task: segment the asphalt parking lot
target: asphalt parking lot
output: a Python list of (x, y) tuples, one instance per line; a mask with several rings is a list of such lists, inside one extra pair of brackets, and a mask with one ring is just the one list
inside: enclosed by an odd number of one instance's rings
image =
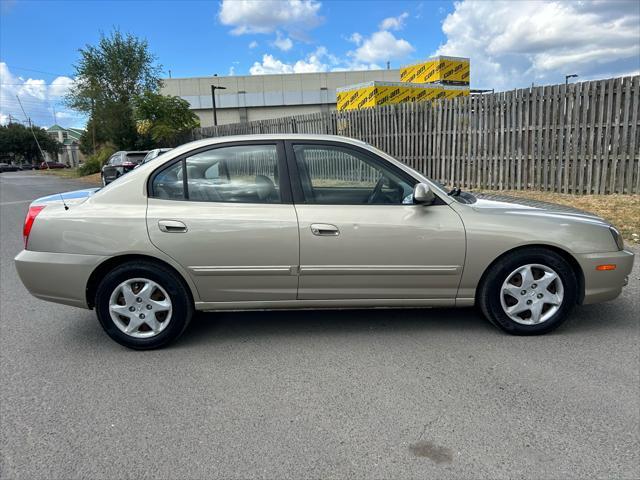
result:
[(587, 477), (640, 478), (640, 271), (637, 264), (622, 297), (611, 303), (577, 308), (571, 321), (549, 336), (526, 338), (511, 337), (498, 332), (473, 309), (226, 313), (199, 315), (178, 343), (160, 351), (134, 352), (117, 345), (102, 332), (93, 312), (47, 303), (29, 296), (17, 277), (12, 259), (22, 248), (22, 224), (29, 201), (41, 195), (87, 187), (84, 183), (26, 172), (0, 174), (0, 478), (583, 478)]

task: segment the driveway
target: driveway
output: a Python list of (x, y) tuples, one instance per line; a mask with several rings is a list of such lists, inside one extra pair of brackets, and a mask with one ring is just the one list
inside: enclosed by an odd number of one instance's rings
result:
[(105, 336), (92, 312), (43, 302), (30, 296), (19, 281), (12, 260), (22, 247), (21, 229), (29, 200), (46, 194), (87, 187), (87, 184), (33, 173), (0, 174), (0, 428), (0, 477), (5, 478), (522, 478), (640, 478), (640, 280), (637, 265), (622, 297), (611, 303), (577, 308), (571, 321), (551, 335), (530, 338), (510, 337), (496, 330), (473, 309), (263, 312), (199, 315), (175, 346), (160, 351), (134, 352), (121, 347)]

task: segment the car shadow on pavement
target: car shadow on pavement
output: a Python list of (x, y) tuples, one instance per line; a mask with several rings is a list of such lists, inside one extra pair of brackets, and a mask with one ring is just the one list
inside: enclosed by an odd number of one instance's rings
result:
[[(476, 308), (444, 309), (444, 308), (427, 309), (326, 310), (228, 312), (198, 313), (183, 336), (173, 345), (178, 348), (191, 346), (203, 342), (224, 341), (236, 338), (253, 338), (261, 336), (336, 335), (393, 333), (408, 334), (428, 333), (434, 335), (469, 333), (482, 335), (506, 335), (488, 322)], [(616, 308), (605, 304), (601, 305), (578, 306), (569, 320), (550, 335), (580, 335), (600, 330), (612, 331), (617, 329), (629, 327), (633, 317), (623, 308)]]
[[(469, 334), (481, 337), (507, 335), (490, 324), (476, 308), (444, 308), (410, 309), (261, 311), (196, 313), (191, 323), (180, 339), (167, 348), (175, 349), (189, 348), (202, 344), (214, 344), (223, 342), (268, 337), (321, 336), (376, 335), (385, 334), (446, 336), (451, 335)], [(610, 331), (633, 328), (635, 317), (624, 308), (611, 304), (578, 306), (568, 322), (549, 335), (582, 335), (599, 331)], [(90, 319), (85, 318), (64, 329), (64, 335), (73, 344), (111, 344), (92, 314)]]
[(462, 309), (385, 309), (363, 310), (313, 310), (197, 313), (187, 330), (175, 345), (177, 347), (189, 346), (202, 342), (264, 336), (329, 335), (343, 336), (348, 335), (377, 334), (387, 332), (405, 334), (430, 332), (434, 333), (470, 331), (485, 332), (495, 330), (474, 307)]

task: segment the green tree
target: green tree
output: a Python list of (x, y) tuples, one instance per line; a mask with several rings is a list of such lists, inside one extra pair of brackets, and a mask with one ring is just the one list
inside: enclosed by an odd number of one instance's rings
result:
[(189, 103), (185, 100), (175, 96), (168, 96), (147, 91), (135, 98), (134, 117), (137, 123), (138, 134), (150, 138), (153, 147), (174, 147), (183, 142), (186, 137), (192, 130), (200, 125), (199, 118), (189, 108)]
[(0, 126), (0, 156), (10, 157), (17, 160), (31, 162), (39, 160), (44, 161), (34, 137), (35, 135), (43, 151), (53, 154), (56, 154), (61, 151), (61, 145), (54, 139), (48, 135), (44, 129), (35, 126), (32, 133), (30, 128), (18, 123), (12, 123), (5, 126)]
[(161, 83), (159, 76), (161, 69), (154, 55), (150, 53), (147, 42), (129, 34), (124, 35), (116, 29), (109, 37), (102, 34), (97, 46), (87, 45), (80, 52), (80, 59), (74, 66), (76, 80), (66, 99), (69, 107), (89, 114), (90, 118), (87, 139), (91, 139), (91, 144), (98, 144), (108, 140), (120, 149), (130, 149), (136, 146), (138, 138), (133, 113), (133, 99), (146, 91), (157, 92)]

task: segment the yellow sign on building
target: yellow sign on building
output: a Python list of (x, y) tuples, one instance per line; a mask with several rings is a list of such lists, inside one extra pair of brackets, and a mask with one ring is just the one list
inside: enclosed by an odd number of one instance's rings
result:
[(469, 85), (470, 81), (470, 62), (469, 58), (457, 57), (438, 56), (417, 64), (407, 66), (400, 69), (400, 79), (402, 82), (417, 83), (423, 83), (440, 82), (451, 85)]
[(383, 82), (373, 81), (344, 87), (337, 89), (337, 107), (338, 111), (356, 110), (378, 106), (410, 102), (417, 102), (433, 100), (440, 98), (450, 98), (469, 94), (469, 87), (456, 87), (437, 84), (431, 84), (425, 85), (413, 83), (391, 82)]

